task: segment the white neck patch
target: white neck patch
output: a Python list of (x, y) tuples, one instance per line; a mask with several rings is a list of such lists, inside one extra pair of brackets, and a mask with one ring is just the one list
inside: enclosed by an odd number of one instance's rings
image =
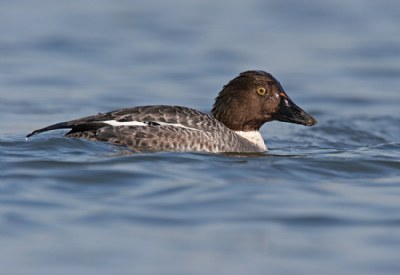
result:
[(266, 151), (267, 149), (264, 140), (259, 131), (235, 131), (235, 133), (248, 140), (253, 143), (262, 150)]

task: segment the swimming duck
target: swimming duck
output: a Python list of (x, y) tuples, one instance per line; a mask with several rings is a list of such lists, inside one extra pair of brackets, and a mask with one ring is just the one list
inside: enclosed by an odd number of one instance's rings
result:
[(316, 119), (297, 106), (287, 95), (278, 81), (270, 74), (264, 71), (245, 71), (225, 85), (216, 98), (210, 115), (188, 107), (159, 105), (143, 106), (121, 109), (56, 124), (31, 132), (26, 138), (42, 132), (58, 129), (72, 129), (64, 135), (68, 137), (81, 138), (97, 141), (108, 142), (119, 145), (127, 146), (135, 151), (190, 151), (217, 152), (262, 152), (268, 150), (259, 131), (260, 127), (267, 122), (275, 120), (311, 126), (317, 123)]

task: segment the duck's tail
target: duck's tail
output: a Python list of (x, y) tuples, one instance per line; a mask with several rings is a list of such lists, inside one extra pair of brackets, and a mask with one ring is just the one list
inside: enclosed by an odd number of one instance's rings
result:
[(55, 124), (39, 129), (38, 129), (32, 132), (25, 137), (28, 138), (32, 136), (43, 132), (59, 129), (70, 129), (73, 127), (67, 122), (63, 122)]
[(62, 122), (58, 123), (39, 129), (36, 130), (27, 135), (26, 138), (28, 138), (34, 135), (39, 134), (43, 132), (60, 129), (71, 129), (71, 131), (67, 133), (67, 135), (71, 133), (83, 132), (88, 131), (94, 131), (100, 128), (105, 126), (105, 124), (100, 122), (75, 122), (69, 121), (67, 122)]

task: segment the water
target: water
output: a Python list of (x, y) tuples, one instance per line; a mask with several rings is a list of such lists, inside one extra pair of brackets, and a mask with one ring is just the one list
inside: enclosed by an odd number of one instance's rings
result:
[[(56, 1), (3, 1), (0, 11), (0, 154), (1, 172), (0, 195), (0, 274), (321, 274), (400, 274), (400, 118), (399, 114), (400, 92), (400, 5), (398, 1), (256, 1)], [(25, 135), (35, 129), (57, 122), (124, 107), (148, 104), (178, 104), (208, 111), (220, 87), (240, 72), (249, 69), (263, 69), (276, 76), (293, 100), (320, 121), (312, 128), (275, 122), (266, 124), (261, 130), (271, 151), (264, 154), (238, 154), (171, 153), (133, 154), (125, 148), (62, 137), (63, 131), (56, 131), (24, 141)]]

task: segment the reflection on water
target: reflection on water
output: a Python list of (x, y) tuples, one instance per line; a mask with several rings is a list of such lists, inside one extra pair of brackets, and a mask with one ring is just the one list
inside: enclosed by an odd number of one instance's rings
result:
[[(400, 36), (398, 32), (400, 4), (390, 1), (371, 2), (362, 0), (321, 2), (275, 1), (190, 1), (148, 2), (70, 1), (58, 2), (42, 0), (23, 4), (11, 1), (2, 4), (0, 12), (0, 113), (2, 118), (0, 141), (1, 182), (0, 187), (0, 241), (3, 248), (0, 253), (0, 263), (6, 274), (74, 274), (156, 274), (398, 274), (400, 269), (398, 258), (400, 244), (399, 161), (400, 153), (398, 104)], [(137, 154), (123, 147), (62, 137), (64, 131), (56, 131), (25, 140), (25, 135), (35, 129), (57, 122), (129, 106), (149, 104), (169, 104), (191, 106), (207, 112), (224, 84), (240, 72), (250, 69), (262, 69), (274, 74), (293, 99), (318, 119), (319, 124), (311, 128), (275, 122), (264, 125), (262, 132), (270, 151), (260, 154), (163, 153)]]

